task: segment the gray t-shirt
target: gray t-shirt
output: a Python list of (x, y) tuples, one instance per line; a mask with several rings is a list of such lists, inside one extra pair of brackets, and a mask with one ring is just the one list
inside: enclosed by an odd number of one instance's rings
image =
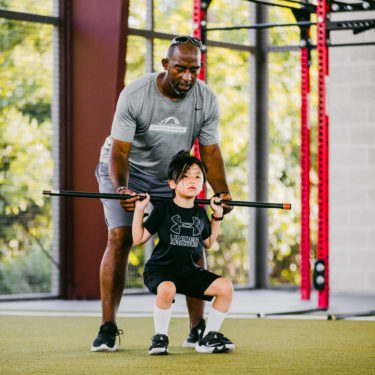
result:
[(168, 167), (173, 156), (182, 149), (190, 151), (197, 137), (201, 145), (210, 145), (218, 143), (219, 108), (216, 96), (204, 82), (198, 80), (183, 100), (177, 102), (169, 99), (162, 95), (158, 89), (156, 80), (159, 73), (152, 73), (139, 78), (121, 91), (112, 125), (111, 135), (107, 138), (101, 150), (100, 161), (107, 162), (112, 141), (112, 138), (132, 143), (129, 159), (130, 170), (136, 172), (155, 176), (162, 180), (167, 180)]

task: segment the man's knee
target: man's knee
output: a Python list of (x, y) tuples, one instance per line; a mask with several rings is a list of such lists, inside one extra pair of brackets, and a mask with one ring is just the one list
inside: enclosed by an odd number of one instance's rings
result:
[(114, 251), (118, 250), (123, 251), (129, 251), (132, 245), (132, 240), (131, 227), (118, 227), (108, 231), (108, 238), (107, 247), (112, 250)]

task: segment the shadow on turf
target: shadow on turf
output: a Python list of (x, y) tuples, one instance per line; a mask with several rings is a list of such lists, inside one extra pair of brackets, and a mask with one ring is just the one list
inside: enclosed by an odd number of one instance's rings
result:
[[(171, 356), (183, 356), (187, 357), (205, 356), (207, 355), (201, 353), (197, 353), (194, 349), (183, 349), (178, 346), (173, 347), (169, 347), (169, 351), (168, 356), (148, 355), (148, 348), (142, 349), (136, 349), (120, 348), (115, 352), (96, 352), (92, 354), (107, 355), (122, 355), (126, 354), (132, 357), (140, 357), (161, 358)], [(227, 355), (232, 353), (215, 353), (221, 355), (225, 354)]]

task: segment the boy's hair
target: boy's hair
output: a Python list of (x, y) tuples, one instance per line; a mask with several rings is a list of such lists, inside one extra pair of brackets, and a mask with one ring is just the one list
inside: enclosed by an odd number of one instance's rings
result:
[(207, 168), (204, 162), (200, 160), (196, 157), (192, 155), (187, 151), (180, 151), (173, 157), (169, 166), (168, 175), (168, 179), (173, 180), (176, 184), (180, 181), (190, 168), (194, 164), (198, 165), (202, 172), (204, 181), (205, 183), (206, 179)]

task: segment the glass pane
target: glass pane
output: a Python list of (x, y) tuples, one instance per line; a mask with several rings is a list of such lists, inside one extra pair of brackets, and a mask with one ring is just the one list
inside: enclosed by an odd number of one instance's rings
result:
[(296, 51), (287, 53), (270, 53), (269, 58), (269, 144), (269, 202), (288, 202), (292, 204), (293, 210), (285, 212), (277, 210), (269, 210), (269, 247), (270, 283), (274, 285), (285, 284), (298, 284), (300, 280), (299, 269), (300, 205), (300, 112), (301, 100), (300, 77), (300, 52)]
[(154, 44), (154, 70), (158, 72), (159, 72), (163, 71), (163, 67), (161, 61), (162, 59), (166, 57), (169, 45), (170, 45), (170, 41), (165, 40), (155, 39)]
[[(247, 149), (249, 138), (249, 88), (248, 53), (219, 48), (209, 48), (208, 55), (208, 84), (218, 96), (220, 107), (221, 119), (220, 126), (221, 138), (220, 142), (228, 176), (228, 182), (231, 189), (231, 193), (234, 200), (248, 200), (248, 177)], [(234, 284), (247, 284), (249, 266), (247, 241), (249, 220), (249, 209), (236, 207), (222, 223), (221, 229), (218, 239), (218, 244), (208, 250), (208, 261), (209, 269), (232, 280)], [(208, 192), (209, 197), (213, 192)]]
[(128, 24), (130, 28), (145, 29), (146, 25), (146, 0), (141, 0), (133, 1), (135, 0), (131, 1), (130, 0), (129, 11), (129, 15)]
[(155, 30), (172, 34), (186, 34), (191, 35), (193, 31), (192, 27), (193, 7), (193, 1), (179, 0), (154, 0), (154, 18)]
[(145, 74), (145, 64), (146, 46), (146, 42), (145, 38), (136, 36), (129, 35), (127, 43), (126, 66), (125, 85), (127, 85), (144, 74)]
[[(208, 28), (219, 27), (230, 27), (244, 25), (250, 25), (249, 16), (249, 2), (241, 0), (214, 0), (208, 9), (207, 16), (208, 24)], [(231, 42), (242, 44), (249, 44), (248, 31), (246, 30), (227, 30), (223, 31), (208, 31), (208, 39), (220, 41)]]
[(53, 88), (53, 45), (52, 40), (53, 26), (0, 19), (0, 160), (0, 294), (17, 293), (47, 292), (51, 290), (52, 225), (51, 214), (51, 199), (42, 197), (42, 190), (52, 187), (53, 164), (52, 155), (52, 132), (51, 111)]
[(132, 246), (128, 259), (128, 265), (126, 277), (126, 284), (125, 289), (140, 289), (144, 288), (143, 278), (143, 274), (145, 261), (145, 245), (140, 246)]
[(58, 14), (54, 10), (54, 4), (58, 4), (58, 0), (36, 0), (38, 1), (32, 0), (0, 0), (0, 8), (6, 9), (8, 10), (20, 12), (31, 13), (50, 16)]
[[(298, 26), (294, 26), (290, 27), (275, 27), (269, 29), (270, 41), (270, 45), (291, 45), (300, 46), (300, 30)], [(278, 24), (295, 23), (296, 20), (291, 10), (284, 8), (273, 7), (269, 7), (269, 22), (274, 24)]]

